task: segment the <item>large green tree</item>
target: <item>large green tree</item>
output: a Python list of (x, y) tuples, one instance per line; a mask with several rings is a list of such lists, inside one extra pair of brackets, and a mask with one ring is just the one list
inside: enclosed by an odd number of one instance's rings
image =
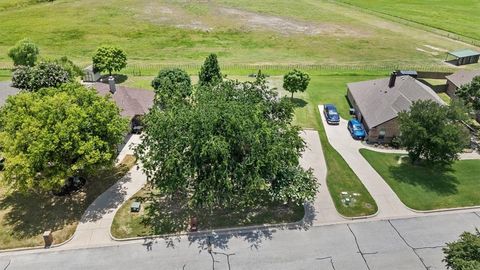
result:
[(100, 46), (97, 50), (92, 58), (94, 70), (99, 72), (108, 71), (111, 77), (113, 71), (117, 72), (126, 67), (127, 63), (127, 57), (125, 53), (122, 49), (116, 47), (110, 46)]
[(446, 248), (443, 248), (443, 252), (446, 254), (444, 261), (449, 269), (456, 270), (476, 270), (480, 269), (480, 231), (477, 229), (475, 233), (466, 232), (462, 233), (459, 240), (454, 242), (448, 243)]
[(5, 175), (1, 178), (20, 190), (36, 189), (49, 190), (62, 186), (67, 177), (92, 170), (100, 166), (110, 164), (116, 157), (117, 144), (121, 142), (127, 129), (127, 121), (120, 116), (118, 106), (108, 98), (99, 96), (94, 90), (73, 83), (63, 85), (58, 88), (46, 88), (33, 93), (25, 92), (9, 97), (0, 112), (0, 144), (2, 148), (2, 154), (5, 158)]
[(210, 54), (206, 59), (204, 63), (201, 68), (199, 75), (199, 85), (202, 86), (214, 85), (221, 82), (222, 80), (222, 76), (219, 64), (217, 59), (217, 55), (215, 54)]
[(20, 66), (13, 72), (12, 81), (12, 85), (15, 87), (31, 91), (36, 91), (42, 88), (53, 87), (57, 87), (74, 79), (65, 68), (55, 62), (42, 62), (37, 65), (33, 67), (25, 66)]
[(283, 88), (287, 91), (291, 93), (291, 97), (293, 100), (293, 94), (296, 92), (302, 92), (306, 91), (310, 81), (310, 78), (308, 74), (303, 72), (295, 69), (284, 75), (283, 82)]
[(19, 40), (16, 45), (9, 50), (8, 55), (13, 61), (15, 66), (34, 66), (38, 56), (39, 50), (36, 44), (27, 39)]
[(443, 105), (431, 100), (421, 100), (413, 102), (409, 112), (399, 112), (400, 139), (401, 143), (408, 151), (411, 162), (414, 163), (422, 159), (432, 164), (445, 165), (449, 164), (458, 159), (458, 155), (466, 145), (468, 140), (468, 134), (460, 121), (465, 118), (465, 111), (460, 108), (460, 104), (454, 103), (450, 106)]
[(146, 128), (142, 137), (142, 142), (136, 149), (136, 153), (143, 165), (143, 169), (151, 183), (165, 196), (182, 196), (194, 207), (228, 207), (234, 205), (249, 205), (266, 201), (302, 203), (313, 199), (316, 193), (317, 185), (311, 171), (305, 171), (299, 165), (299, 158), (306, 145), (299, 135), (299, 127), (291, 125), (293, 110), (290, 100), (278, 100), (277, 95), (264, 84), (226, 81), (214, 86), (204, 87), (196, 92), (190, 103), (181, 102), (164, 110), (154, 108), (145, 116)]
[(168, 103), (175, 103), (179, 101), (187, 99), (192, 93), (192, 86), (190, 76), (184, 71), (180, 69), (176, 68), (171, 68), (167, 69), (162, 69), (159, 73), (154, 79), (151, 84), (155, 91), (155, 100), (157, 104), (161, 104), (163, 106)]
[(465, 103), (466, 105), (471, 106), (474, 110), (479, 111), (480, 111), (480, 76), (478, 76), (473, 79), (471, 83), (464, 85), (456, 91), (456, 95), (462, 99)]

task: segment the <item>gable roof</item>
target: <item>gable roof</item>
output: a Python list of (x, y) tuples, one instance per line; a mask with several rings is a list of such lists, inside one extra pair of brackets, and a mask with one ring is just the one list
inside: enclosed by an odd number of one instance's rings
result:
[(120, 85), (116, 85), (116, 92), (113, 94), (110, 93), (109, 86), (108, 84), (100, 83), (95, 83), (94, 87), (100, 95), (106, 95), (110, 94), (117, 105), (121, 110), (121, 116), (132, 118), (136, 115), (142, 115), (148, 112), (149, 109), (153, 106), (154, 96), (154, 91), (151, 90), (131, 88)]
[(11, 84), (11, 82), (0, 82), (0, 107), (4, 105), (5, 104), (8, 97), (12, 95), (15, 95), (21, 91), (20, 89), (12, 87)]
[(357, 105), (368, 127), (371, 128), (379, 125), (397, 117), (399, 112), (404, 111), (408, 111), (413, 101), (422, 100), (433, 100), (441, 104), (445, 104), (432, 89), (410, 76), (397, 76), (395, 84), (391, 89), (388, 85), (390, 77), (367, 81), (348, 83), (347, 85), (352, 97)]
[(477, 76), (480, 76), (480, 70), (463, 70), (456, 72), (453, 74), (445, 77), (449, 80), (449, 81), (459, 88), (460, 87), (471, 82), (472, 82), (473, 78)]

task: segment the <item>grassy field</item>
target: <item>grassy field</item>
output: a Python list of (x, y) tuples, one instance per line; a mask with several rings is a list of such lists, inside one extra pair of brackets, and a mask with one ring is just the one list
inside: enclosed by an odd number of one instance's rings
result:
[(23, 194), (19, 192), (10, 190), (4, 186), (0, 187), (0, 250), (21, 247), (43, 246), (43, 239), (42, 235), (45, 230), (52, 230), (55, 244), (63, 242), (70, 238), (73, 234), (77, 224), (87, 207), (103, 192), (122, 177), (135, 163), (135, 159), (131, 156), (127, 156), (119, 167), (99, 171), (95, 176), (89, 177), (87, 184), (81, 191), (76, 193), (72, 196), (62, 197), (53, 196), (48, 193), (29, 193)]
[(474, 26), (476, 22), (480, 22), (480, 2), (476, 0), (457, 0), (453, 1), (447, 0), (424, 0), (420, 1), (416, 0), (391, 1), (385, 0), (366, 0), (362, 1), (342, 0), (341, 1), (367, 9), (383, 13), (419, 23), (475, 39), (480, 41), (480, 29)]
[(11, 74), (10, 70), (1, 70), (0, 68), (0, 81), (9, 81), (11, 78)]
[[(308, 64), (381, 65), (385, 64), (402, 65), (411, 64), (443, 66), (443, 54), (424, 46), (429, 45), (450, 50), (459, 47), (457, 43), (430, 33), (401, 25), (328, 1), (304, 0), (296, 1), (294, 10), (289, 0), (263, 1), (246, 0), (236, 1), (210, 1), (112, 0), (99, 1), (93, 0), (58, 0), (53, 2), (32, 4), (36, 1), (6, 0), (0, 6), (2, 37), (0, 41), (0, 63), (10, 63), (6, 51), (20, 39), (27, 37), (39, 44), (42, 57), (68, 56), (81, 65), (89, 63), (90, 57), (98, 46), (105, 44), (118, 45), (126, 50), (131, 64), (157, 63), (200, 63), (208, 53), (215, 52), (227, 63), (282, 64)], [(15, 8), (18, 3), (22, 8)]]
[[(173, 202), (163, 201), (156, 205), (157, 209), (162, 209), (161, 214), (149, 224), (154, 224), (145, 226), (142, 222), (149, 196), (147, 189), (142, 189), (123, 205), (115, 215), (111, 229), (112, 235), (117, 238), (123, 238), (186, 232), (189, 228), (189, 215), (178, 201)], [(194, 211), (198, 221), (198, 230), (206, 230), (256, 225), (287, 223), (300, 221), (304, 216), (305, 211), (302, 205), (272, 205), (261, 205), (253, 208), (243, 209), (218, 209), (211, 212), (204, 209), (199, 209)], [(130, 212), (130, 206), (133, 201), (143, 201), (141, 211), (137, 213)]]
[(419, 210), (428, 210), (446, 208), (472, 206), (480, 205), (480, 196), (477, 194), (480, 189), (480, 184), (478, 176), (480, 175), (480, 160), (464, 160), (455, 162), (451, 168), (446, 170), (435, 169), (416, 165), (411, 165), (406, 159), (400, 164), (398, 164), (399, 155), (374, 152), (366, 149), (360, 149), (361, 153), (384, 179), (408, 207)]

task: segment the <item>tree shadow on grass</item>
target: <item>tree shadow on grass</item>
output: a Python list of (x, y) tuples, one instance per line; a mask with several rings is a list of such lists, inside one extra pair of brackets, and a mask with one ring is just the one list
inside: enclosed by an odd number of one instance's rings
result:
[[(8, 210), (4, 215), (1, 226), (10, 226), (14, 238), (21, 239), (33, 237), (40, 235), (47, 230), (57, 231), (62, 229), (66, 226), (73, 224), (79, 221), (85, 213), (84, 219), (91, 220), (96, 220), (104, 214), (99, 211), (84, 212), (96, 198), (120, 179), (128, 172), (130, 165), (121, 165), (117, 167), (112, 166), (98, 170), (90, 175), (86, 175), (87, 184), (79, 191), (67, 196), (55, 196), (48, 192), (28, 192), (24, 193), (16, 191), (9, 192), (0, 198), (0, 210)], [(112, 196), (121, 196), (122, 191), (112, 189)]]
[[(311, 214), (314, 211), (311, 204), (307, 204), (303, 206), (264, 204), (246, 209), (231, 208), (201, 209), (195, 209), (187, 210), (187, 201), (179, 198), (171, 199), (166, 198), (152, 193), (142, 198), (137, 198), (135, 200), (148, 201), (144, 218), (142, 222), (146, 226), (150, 226), (153, 234), (157, 235), (166, 234), (172, 234), (189, 231), (189, 221), (192, 216), (197, 218), (199, 231), (206, 231), (204, 232), (194, 232), (188, 233), (188, 237), (189, 245), (197, 245), (200, 252), (207, 250), (209, 246), (215, 249), (228, 250), (228, 244), (231, 239), (241, 239), (247, 242), (253, 250), (261, 247), (263, 241), (271, 239), (274, 232), (278, 229), (288, 229), (307, 230), (312, 226), (313, 218)], [(162, 237), (165, 241), (166, 248), (174, 248), (181, 240), (181, 236), (176, 236)], [(296, 225), (292, 225), (275, 229), (269, 228), (261, 224), (271, 224), (286, 223), (294, 221), (298, 221), (303, 218), (303, 222)], [(248, 229), (234, 229), (243, 226), (255, 226)], [(226, 227), (226, 230), (218, 230)], [(211, 233), (207, 230), (213, 230)]]
[(432, 191), (440, 195), (450, 195), (458, 193), (457, 185), (460, 184), (458, 180), (453, 174), (454, 170), (450, 167), (431, 167), (427, 165), (413, 165), (408, 163), (404, 163), (398, 166), (393, 166), (389, 169), (393, 178), (401, 182), (416, 186), (420, 186), (427, 190)]
[(304, 100), (299, 98), (295, 98), (295, 96), (293, 99), (289, 98), (292, 103), (295, 106), (293, 107), (302, 108), (306, 106), (309, 103)]

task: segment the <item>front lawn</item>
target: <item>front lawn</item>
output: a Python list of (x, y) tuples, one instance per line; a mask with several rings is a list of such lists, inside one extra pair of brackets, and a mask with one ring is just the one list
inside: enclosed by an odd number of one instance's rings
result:
[(393, 154), (380, 153), (365, 149), (361, 149), (360, 152), (372, 166), (385, 180), (396, 193), (405, 205), (413, 209), (420, 210), (429, 210), (447, 208), (474, 206), (480, 205), (480, 198), (479, 194), (480, 186), (480, 160), (463, 160), (455, 162), (451, 168), (443, 170), (417, 165), (412, 165), (408, 162), (408, 158), (404, 158), (400, 165), (398, 161), (401, 155)]
[(50, 193), (22, 193), (10, 190), (5, 187), (0, 187), (0, 249), (8, 249), (22, 247), (44, 246), (42, 234), (46, 230), (52, 230), (55, 244), (63, 242), (70, 238), (73, 234), (80, 219), (89, 205), (102, 193), (126, 174), (135, 163), (133, 156), (127, 156), (118, 167), (110, 168), (97, 171), (95, 175), (88, 177), (87, 185), (80, 191), (75, 193), (71, 196), (60, 197), (51, 195)]
[[(170, 201), (162, 200), (157, 206), (158, 212), (158, 216), (152, 219), (148, 226), (141, 222), (146, 216), (145, 209), (149, 202), (149, 192), (147, 188), (143, 188), (123, 205), (115, 215), (111, 229), (112, 235), (117, 238), (125, 238), (186, 232), (188, 229), (189, 216), (182, 204), (176, 201)], [(198, 230), (206, 230), (256, 225), (288, 223), (300, 221), (304, 216), (305, 212), (303, 206), (299, 205), (288, 205), (268, 204), (246, 209), (237, 208), (223, 209), (216, 209), (211, 212), (204, 209), (195, 210), (195, 215), (198, 221)], [(133, 201), (142, 201), (141, 211), (137, 213), (131, 213), (130, 208)]]
[(0, 69), (0, 81), (10, 81), (11, 79), (11, 71), (9, 70), (4, 69)]

